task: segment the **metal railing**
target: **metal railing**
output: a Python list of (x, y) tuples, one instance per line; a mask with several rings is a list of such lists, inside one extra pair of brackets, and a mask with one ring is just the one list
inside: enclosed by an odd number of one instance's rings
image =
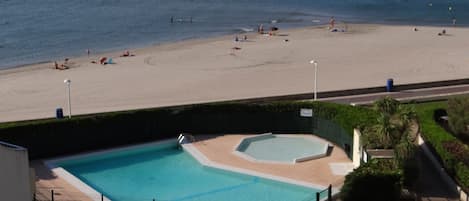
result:
[(321, 191), (317, 192), (316, 193), (316, 201), (321, 201), (321, 194), (325, 192), (327, 192), (327, 199), (325, 200), (330, 201), (332, 201), (332, 185), (329, 185), (328, 188), (325, 189)]
[(66, 191), (62, 189), (52, 189), (48, 190), (44, 189), (40, 189), (33, 194), (33, 201), (69, 201), (74, 200), (72, 201), (82, 200), (103, 201), (109, 201), (102, 193), (94, 195), (88, 195), (84, 193), (76, 191)]

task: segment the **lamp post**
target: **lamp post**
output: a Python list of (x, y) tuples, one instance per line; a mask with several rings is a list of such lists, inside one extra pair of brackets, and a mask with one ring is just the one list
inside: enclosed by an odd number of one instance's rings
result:
[(318, 65), (317, 61), (313, 60), (312, 61), (311, 59), (310, 64), (313, 64), (314, 66), (314, 100), (317, 100), (317, 73)]
[(71, 81), (70, 79), (66, 79), (65, 78), (64, 83), (67, 84), (68, 100), (68, 106), (69, 114), (69, 118), (71, 118), (71, 103), (70, 88)]

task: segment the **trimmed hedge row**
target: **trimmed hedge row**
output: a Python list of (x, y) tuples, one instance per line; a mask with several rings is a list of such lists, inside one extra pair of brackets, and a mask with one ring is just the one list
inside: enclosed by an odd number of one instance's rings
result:
[[(71, 119), (50, 119), (0, 124), (0, 140), (27, 147), (31, 158), (49, 157), (130, 144), (177, 137), (178, 133), (185, 132), (199, 134), (255, 133), (269, 132), (284, 133), (314, 133), (331, 141), (342, 147), (346, 144), (352, 145), (352, 138), (353, 128), (368, 125), (376, 121), (376, 113), (366, 108), (355, 107), (330, 103), (314, 102), (273, 102), (275, 103), (261, 104), (224, 103), (139, 110), (80, 116), (76, 116)], [(312, 108), (314, 112), (314, 118), (299, 117), (299, 108)]]
[(383, 159), (379, 160), (374, 159), (362, 165), (346, 176), (344, 184), (341, 190), (340, 198), (344, 201), (374, 201), (378, 200), (385, 201), (396, 201), (400, 198), (402, 183), (402, 172), (394, 165), (392, 160), (387, 160)]
[(439, 156), (441, 160), (440, 161), (451, 176), (453, 176), (458, 182), (465, 190), (467, 193), (469, 190), (469, 167), (461, 161), (457, 160), (456, 156), (447, 150), (443, 145), (446, 143), (454, 142), (455, 143), (461, 143), (458, 139), (449, 133), (439, 125), (436, 123), (434, 118), (435, 112), (437, 112), (447, 108), (447, 102), (446, 101), (442, 102), (434, 102), (418, 104), (415, 105), (416, 110), (424, 139), (429, 143), (434, 150)]

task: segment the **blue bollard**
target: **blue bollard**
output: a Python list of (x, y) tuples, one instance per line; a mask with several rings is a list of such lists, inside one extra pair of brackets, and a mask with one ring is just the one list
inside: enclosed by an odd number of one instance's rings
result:
[(386, 88), (387, 93), (388, 92), (392, 92), (393, 90), (393, 79), (388, 79), (387, 81)]
[(63, 117), (63, 109), (61, 108), (57, 108), (56, 111), (56, 118), (58, 119), (62, 119)]

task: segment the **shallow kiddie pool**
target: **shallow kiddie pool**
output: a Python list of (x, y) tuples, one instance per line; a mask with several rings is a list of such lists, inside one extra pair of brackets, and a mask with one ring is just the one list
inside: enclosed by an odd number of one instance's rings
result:
[(236, 148), (237, 154), (249, 160), (264, 162), (293, 163), (314, 159), (326, 156), (328, 147), (328, 143), (321, 139), (313, 136), (299, 135), (274, 135), (270, 133), (255, 136), (247, 137), (242, 140)]

